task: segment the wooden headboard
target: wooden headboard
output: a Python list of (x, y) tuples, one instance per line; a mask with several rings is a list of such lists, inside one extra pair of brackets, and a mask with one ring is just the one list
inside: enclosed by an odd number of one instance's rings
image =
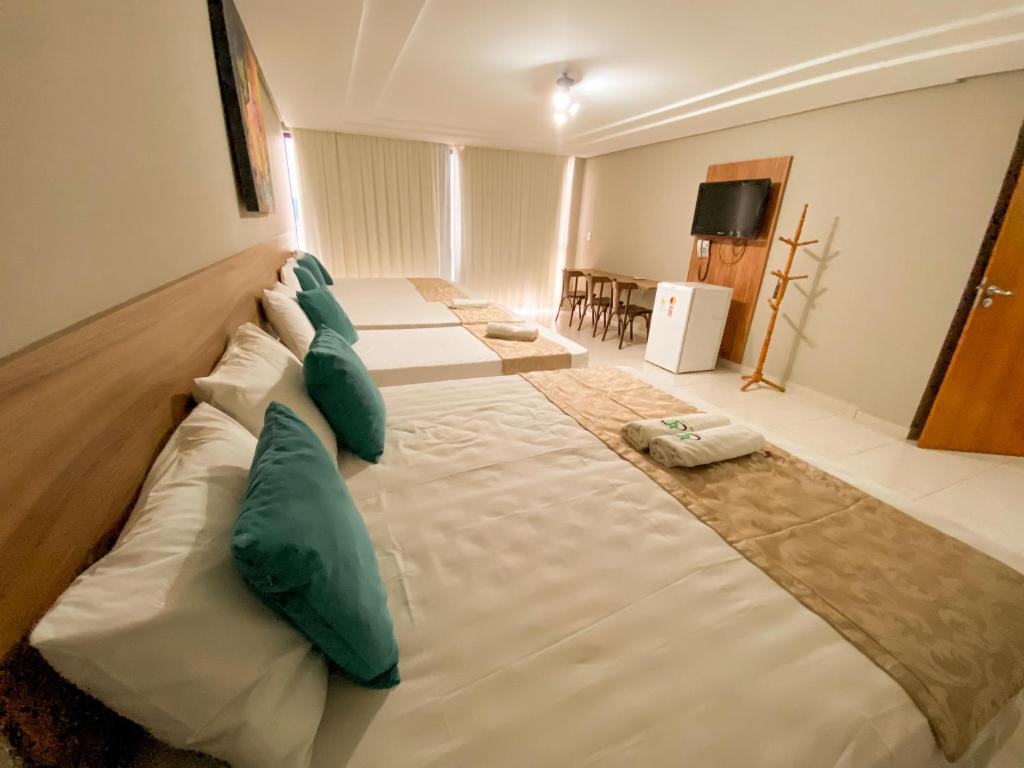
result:
[[(719, 353), (727, 359), (737, 363), (742, 361), (769, 254), (774, 241), (774, 234), (793, 159), (792, 155), (757, 160), (709, 165), (705, 181), (712, 182), (770, 177), (772, 185), (760, 232), (756, 238), (748, 240), (714, 237), (702, 237), (712, 241), (710, 260), (698, 259), (696, 237), (693, 242), (687, 280), (692, 281), (700, 280), (701, 268), (708, 269), (705, 278), (708, 283), (733, 287), (733, 294)], [(738, 243), (743, 247), (738, 254), (733, 253), (732, 246)]]
[(210, 371), (223, 351), (230, 333), (244, 321), (259, 322), (259, 292), (276, 281), (276, 272), (295, 245), (289, 233), (256, 246), (85, 321), (0, 361), (0, 617), (0, 659), (21, 639), (123, 521), (152, 462), (188, 408), (192, 380)]

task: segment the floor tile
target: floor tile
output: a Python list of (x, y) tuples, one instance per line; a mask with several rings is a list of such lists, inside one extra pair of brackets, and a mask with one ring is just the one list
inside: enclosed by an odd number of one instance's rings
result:
[(842, 465), (852, 472), (862, 474), (869, 479), (913, 498), (931, 494), (993, 468), (993, 462), (975, 455), (941, 451), (932, 451), (921, 449), (906, 441), (894, 441), (885, 445), (858, 453), (841, 460)]
[(1024, 470), (1017, 466), (1003, 464), (990, 469), (925, 497), (921, 502), (927, 504), (929, 509), (938, 511), (972, 530), (983, 530), (999, 542), (1018, 542), (1017, 551), (1024, 550)]
[(798, 423), (780, 428), (778, 432), (780, 436), (827, 458), (836, 459), (882, 446), (896, 441), (894, 438), (862, 424), (850, 418), (839, 416), (831, 416), (820, 420)]

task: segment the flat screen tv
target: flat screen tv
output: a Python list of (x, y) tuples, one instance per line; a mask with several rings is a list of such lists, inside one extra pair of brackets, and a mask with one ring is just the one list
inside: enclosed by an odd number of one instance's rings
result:
[(771, 187), (771, 178), (761, 178), (735, 181), (702, 183), (699, 188), (691, 230), (691, 235), (719, 236), (748, 239), (757, 237), (760, 231)]

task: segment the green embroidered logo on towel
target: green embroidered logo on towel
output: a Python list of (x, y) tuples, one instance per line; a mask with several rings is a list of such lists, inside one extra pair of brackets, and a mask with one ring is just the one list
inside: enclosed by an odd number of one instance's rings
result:
[(700, 435), (694, 432), (687, 431), (682, 434), (674, 436), (678, 439), (683, 440), (700, 440), (702, 439)]
[(670, 429), (687, 431), (688, 429), (687, 425), (683, 421), (675, 419), (662, 419), (661, 422)]

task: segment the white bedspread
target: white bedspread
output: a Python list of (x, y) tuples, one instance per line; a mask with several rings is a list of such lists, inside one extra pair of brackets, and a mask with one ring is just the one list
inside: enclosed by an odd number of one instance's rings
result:
[(406, 277), (378, 278), (337, 278), (330, 288), (339, 301), (349, 300), (366, 297), (381, 301), (408, 303), (413, 302), (427, 303), (422, 295)]
[[(439, 328), (361, 330), (359, 339), (353, 347), (364, 363), (378, 386), (387, 386), (487, 376), (500, 376), (502, 372), (501, 358), (470, 332), (461, 327), (443, 327)], [(588, 350), (548, 329), (541, 329), (542, 334), (552, 339), (568, 350), (572, 356), (572, 367), (582, 367), (587, 364)]]
[(422, 296), (409, 281), (403, 278), (351, 278), (337, 281), (329, 288), (357, 329), (402, 329), (459, 326), (461, 320), (442, 303), (425, 301)]
[[(416, 766), (510, 768), (549, 766), (760, 768), (945, 767), (926, 722), (899, 686), (832, 629), (717, 537), (647, 477), (602, 445), (517, 376), (391, 388), (384, 392), (388, 408), (388, 442), (380, 465), (345, 460), (341, 467), (378, 550), (401, 650), (402, 683), (391, 692), (369, 691), (333, 678), (313, 757), (316, 768)], [(989, 763), (996, 739), (990, 732), (962, 765), (1017, 765), (1009, 744)], [(991, 733), (1012, 727), (1002, 720)]]

